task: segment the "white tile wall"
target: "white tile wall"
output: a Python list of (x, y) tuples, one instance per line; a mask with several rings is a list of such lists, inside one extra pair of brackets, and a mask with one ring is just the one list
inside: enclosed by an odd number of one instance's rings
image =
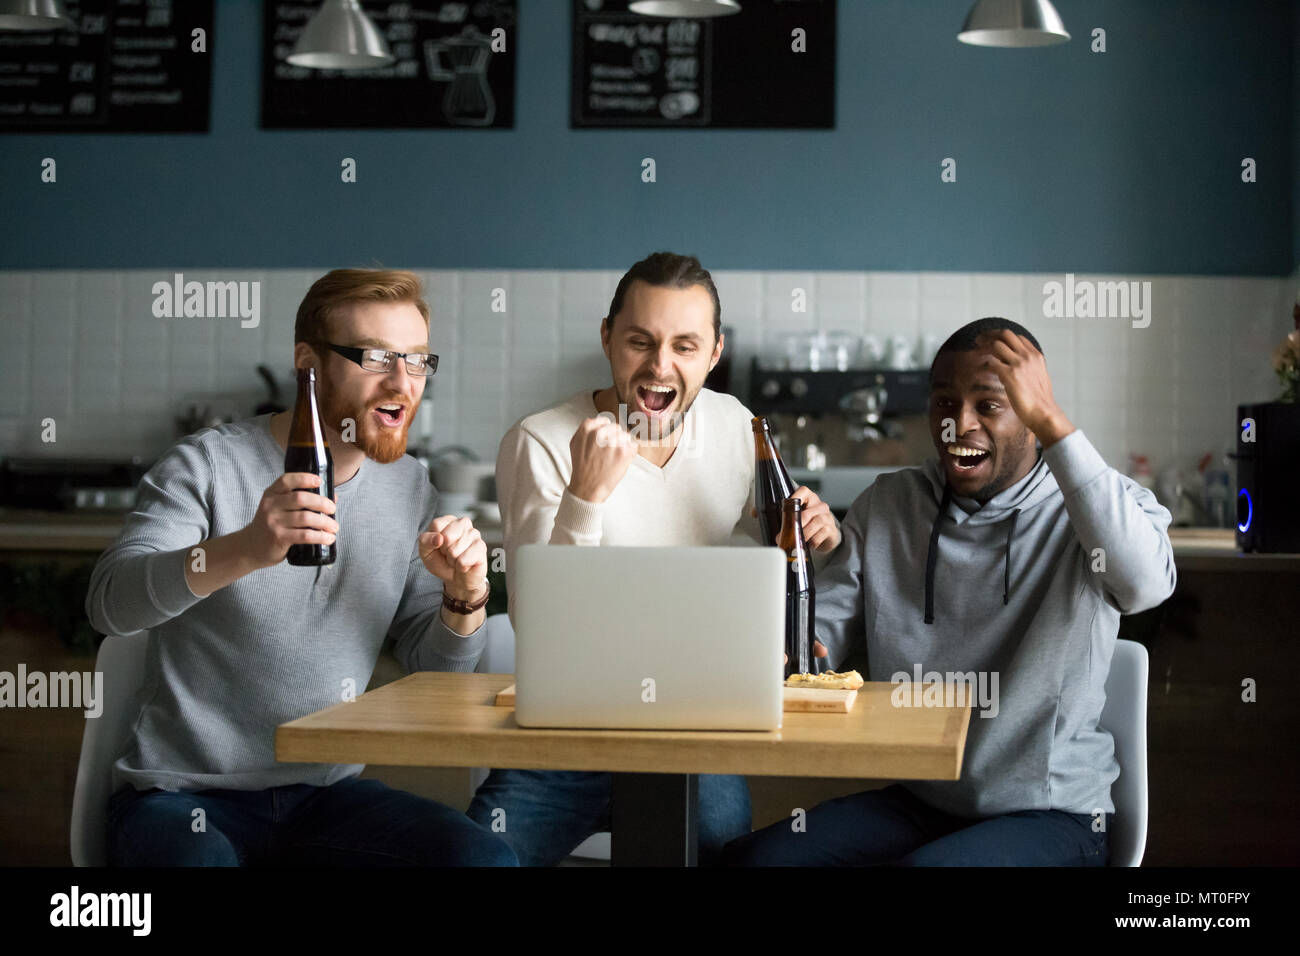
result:
[[(1277, 391), (1268, 356), (1287, 331), (1298, 278), (1076, 276), (1080, 280), (1151, 280), (1151, 326), (1137, 330), (1124, 318), (1045, 318), (1042, 285), (1063, 276), (936, 273), (767, 272), (727, 270), (715, 273), (733, 351), (733, 374), (744, 394), (750, 358), (782, 332), (817, 329), (941, 339), (969, 319), (995, 313), (1024, 323), (1043, 344), (1058, 401), (1112, 464), (1125, 468), (1131, 452), (1190, 467), (1202, 453), (1230, 448), (1235, 404), (1272, 399)], [(173, 420), (190, 404), (207, 404), (218, 414), (249, 415), (265, 393), (254, 366), (265, 362), (288, 384), (294, 319), (298, 303), (317, 273), (299, 270), (253, 271), (185, 270), (186, 279), (262, 282), (262, 317), (258, 328), (243, 329), (238, 319), (155, 318), (152, 283), (171, 280), (170, 271), (0, 272), (0, 455), (156, 456), (177, 437)], [(608, 384), (608, 365), (600, 349), (599, 326), (621, 273), (608, 271), (421, 270), (432, 315), (432, 343), (442, 357), (427, 418), (435, 445), (464, 444), (490, 459), (504, 430), (518, 417), (566, 397), (580, 387)], [(57, 442), (41, 443), (41, 420), (57, 420)], [(497, 289), (503, 290), (504, 311), (492, 310)], [(803, 290), (805, 311), (794, 310), (796, 290)]]

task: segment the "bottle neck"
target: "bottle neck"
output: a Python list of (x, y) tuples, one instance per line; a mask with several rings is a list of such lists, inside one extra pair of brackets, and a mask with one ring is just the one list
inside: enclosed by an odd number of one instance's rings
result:
[[(806, 545), (802, 528), (802, 507), (792, 507), (788, 505), (783, 505), (781, 527), (777, 540), (777, 546), (788, 553), (806, 553)], [(786, 499), (795, 501), (799, 499)]]
[(787, 473), (771, 433), (770, 428), (765, 418), (756, 418), (754, 422), (753, 431), (755, 443), (756, 461), (762, 462), (767, 461), (773, 462), (781, 473)]
[(299, 369), (298, 374), (298, 393), (288, 439), (288, 445), (329, 446), (323, 430), (315, 390), (314, 369)]

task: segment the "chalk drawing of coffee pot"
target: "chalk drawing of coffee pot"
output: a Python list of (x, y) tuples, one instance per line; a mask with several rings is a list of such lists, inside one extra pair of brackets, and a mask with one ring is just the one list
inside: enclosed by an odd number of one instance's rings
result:
[(495, 103), (485, 74), (491, 58), (490, 38), (470, 24), (458, 35), (423, 42), (426, 64), (431, 80), (450, 81), (442, 101), (443, 116), (453, 125), (490, 126), (495, 116)]

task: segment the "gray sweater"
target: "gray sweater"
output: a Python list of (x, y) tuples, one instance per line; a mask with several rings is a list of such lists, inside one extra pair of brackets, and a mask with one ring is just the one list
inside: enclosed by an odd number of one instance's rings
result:
[(135, 508), (116, 542), (102, 555), (93, 572), (85, 610), (94, 626), (104, 633), (150, 632), (145, 674), (128, 748), (114, 766), (114, 788), (185, 790), (216, 788), (250, 790), (300, 783), (324, 786), (361, 772), (361, 765), (276, 763), (272, 740), (276, 726), (342, 701), (350, 688), (358, 696), (365, 690), (386, 637), (407, 670), (473, 671), (485, 644), (486, 627), (465, 638), (448, 629), (440, 617), (441, 582), (423, 567), (416, 541), (435, 513), (436, 493), (424, 469), (408, 455), (389, 465), (366, 459), (354, 477), (336, 488), (340, 529), (335, 565), (322, 568), (295, 567), (283, 563), (253, 572), (204, 598), (194, 596), (184, 577), (192, 546), (246, 527), (265, 490), (283, 471), (284, 452), (269, 433), (269, 415), (199, 431), (172, 447), (141, 480)]
[[(908, 781), (904, 784), (926, 803), (951, 814), (974, 818), (1040, 808), (1085, 813), (1114, 810), (1109, 787), (1119, 774), (1110, 733), (1097, 727), (1120, 616), (1153, 607), (1171, 595), (1176, 580), (1172, 551), (1166, 531), (1171, 517), (1150, 492), (1108, 466), (1078, 430), (1045, 450), (1028, 476), (982, 505), (958, 497), (946, 502), (938, 460), (881, 477), (854, 502), (843, 525), (843, 541), (817, 579), (817, 632), (834, 666), (861, 665), (874, 681), (892, 681), (904, 673), (912, 685), (896, 681), (896, 704), (925, 703), (919, 688), (936, 683), (930, 674), (997, 674), (997, 703), (974, 702), (960, 781)], [(927, 590), (933, 611), (927, 624)]]

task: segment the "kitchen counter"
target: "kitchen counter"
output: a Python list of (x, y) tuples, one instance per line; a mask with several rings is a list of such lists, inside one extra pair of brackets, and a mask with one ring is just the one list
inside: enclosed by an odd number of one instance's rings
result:
[[(116, 539), (124, 523), (124, 515), (117, 513), (90, 512), (82, 513), (0, 508), (0, 551), (78, 551), (98, 553), (108, 548)], [(490, 548), (501, 545), (502, 529), (498, 526), (480, 528), (485, 543)]]
[(123, 515), (119, 513), (82, 513), (0, 508), (0, 550), (13, 551), (77, 551), (100, 552), (106, 549), (118, 536), (123, 524)]
[[(10, 509), (0, 509), (0, 551), (103, 551), (116, 539), (123, 522), (122, 514), (53, 512)], [(1169, 531), (1178, 568), (1184, 571), (1224, 570), (1231, 571), (1249, 571), (1300, 570), (1300, 554), (1241, 554), (1235, 550), (1235, 532), (1230, 529), (1196, 528), (1174, 528)], [(502, 544), (501, 526), (482, 528), (483, 537), (489, 548)]]
[(1241, 553), (1236, 550), (1234, 529), (1208, 528), (1173, 528), (1168, 532), (1174, 549), (1176, 565), (1180, 571), (1300, 571), (1300, 554), (1288, 553), (1261, 554), (1257, 553)]

